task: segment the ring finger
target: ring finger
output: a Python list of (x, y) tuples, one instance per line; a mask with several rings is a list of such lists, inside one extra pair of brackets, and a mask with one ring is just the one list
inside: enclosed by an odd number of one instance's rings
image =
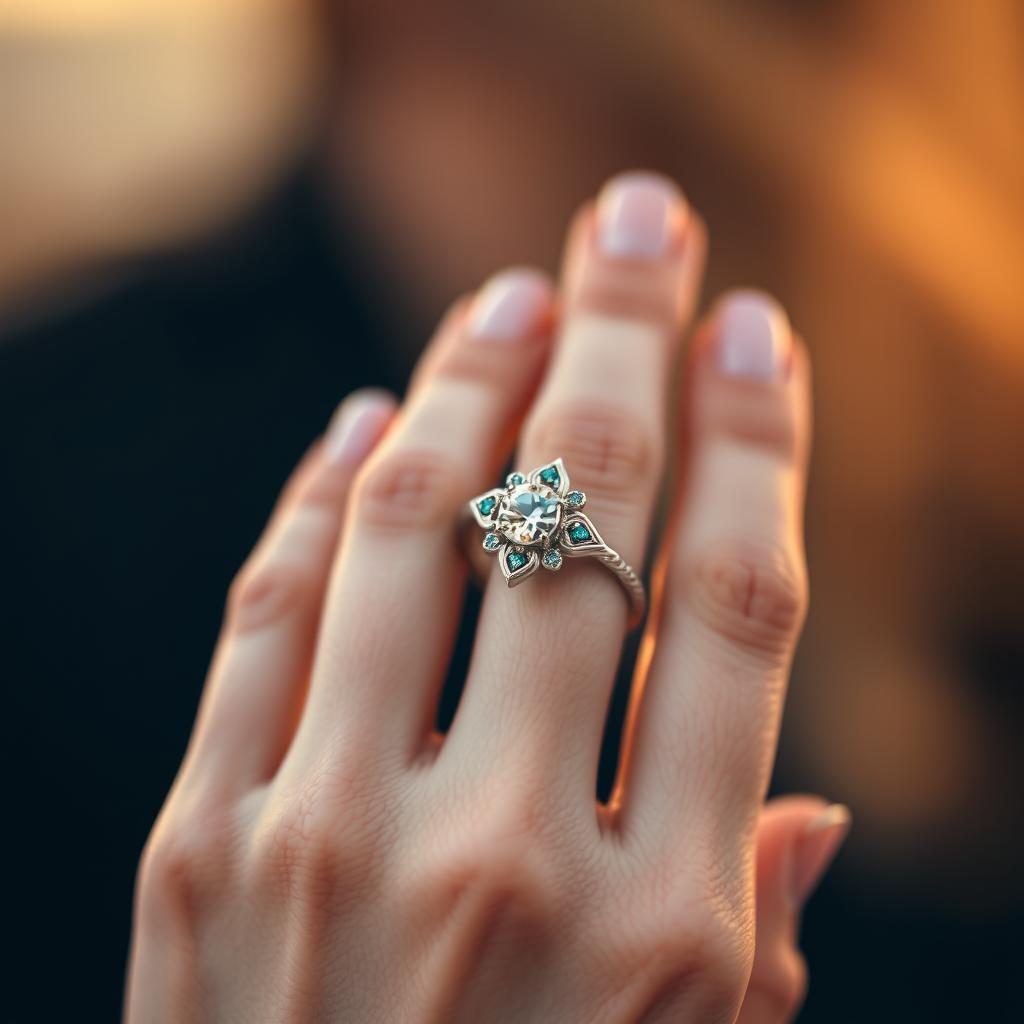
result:
[[(652, 175), (632, 174), (610, 181), (594, 206), (583, 208), (569, 234), (563, 278), (565, 318), (546, 379), (525, 428), (516, 467), (525, 472), (561, 457), (574, 487), (587, 493), (586, 513), (608, 543), (639, 571), (642, 563), (651, 513), (661, 479), (670, 383), (682, 326), (692, 313), (703, 265), (704, 229), (671, 182)], [(502, 573), (492, 569), (466, 689), (443, 755), (460, 765), (466, 757), (482, 756), (496, 765), (507, 763), (513, 749), (548, 780), (567, 769), (579, 790), (592, 796), (607, 700), (621, 651), (629, 605), (612, 574), (594, 558), (579, 558), (554, 575), (542, 571), (514, 590), (507, 587)]]

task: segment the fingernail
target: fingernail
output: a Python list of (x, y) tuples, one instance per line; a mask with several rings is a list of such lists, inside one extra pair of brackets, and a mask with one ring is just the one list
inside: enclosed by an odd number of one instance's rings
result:
[(536, 330), (551, 303), (551, 286), (542, 274), (527, 270), (512, 270), (496, 275), (484, 285), (474, 302), (469, 328), (469, 335), (476, 339), (512, 341), (527, 337)]
[(673, 233), (686, 211), (685, 200), (670, 181), (651, 174), (636, 173), (620, 176), (610, 181), (603, 190), (598, 201), (598, 239), (601, 250), (607, 257), (655, 261), (665, 255), (672, 241)]
[(350, 396), (341, 403), (328, 425), (324, 443), (325, 457), (330, 464), (358, 464), (368, 455), (382, 435), (394, 409), (394, 401), (386, 392), (364, 391)]
[(850, 829), (852, 817), (848, 808), (841, 804), (832, 804), (807, 823), (796, 845), (793, 856), (793, 871), (791, 883), (791, 898), (794, 908), (801, 908), (818, 885), (837, 854)]
[(722, 302), (718, 316), (718, 362), (722, 371), (731, 376), (766, 380), (782, 376), (788, 361), (790, 341), (790, 330), (786, 314), (778, 304), (767, 295), (752, 291), (734, 293)]

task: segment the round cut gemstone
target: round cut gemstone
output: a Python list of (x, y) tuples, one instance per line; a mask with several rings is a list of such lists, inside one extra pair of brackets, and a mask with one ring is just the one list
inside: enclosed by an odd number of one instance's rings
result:
[(583, 491), (573, 490), (566, 495), (566, 500), (569, 505), (575, 508), (580, 508), (586, 503), (586, 497)]
[(562, 555), (555, 549), (551, 549), (545, 553), (542, 560), (544, 567), (553, 570), (557, 570), (562, 565)]
[(497, 534), (491, 533), (487, 533), (483, 539), (483, 546), (485, 550), (492, 551), (496, 550), (499, 546), (501, 542), (501, 538)]
[(523, 484), (525, 480), (524, 476), (516, 471), (508, 475), (506, 479), (506, 486), (513, 487)]
[(503, 507), (499, 517), (498, 527), (507, 539), (517, 544), (530, 545), (541, 544), (556, 531), (560, 523), (561, 509), (557, 494), (547, 487), (523, 484), (516, 487), (503, 502)]

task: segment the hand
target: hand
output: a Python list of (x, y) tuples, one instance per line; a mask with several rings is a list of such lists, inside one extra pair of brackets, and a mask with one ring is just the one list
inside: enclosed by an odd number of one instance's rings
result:
[[(834, 849), (843, 823), (813, 797), (761, 813), (790, 661), (807, 600), (800, 523), (809, 432), (807, 356), (774, 302), (753, 292), (728, 296), (694, 334), (679, 412), (671, 415), (673, 367), (697, 298), (705, 247), (704, 224), (669, 183), (652, 176), (625, 176), (580, 211), (570, 231), (559, 301), (543, 274), (507, 272), (452, 308), (426, 352), (401, 409), (377, 392), (352, 395), (289, 483), (264, 537), (235, 583), (189, 751), (142, 859), (126, 1015), (128, 1021), (708, 1021), (788, 1019), (804, 984), (794, 936), (798, 904)], [(469, 673), (454, 724), (443, 739), (433, 732), (435, 708), (460, 615), (466, 570), (456, 544), (456, 521), (466, 500), (495, 483), (525, 416), (516, 464), (528, 469), (561, 455), (604, 538), (634, 566), (642, 565), (658, 493), (677, 461), (686, 471), (657, 564), (655, 603), (637, 682), (626, 764), (611, 804), (595, 806), (595, 774), (606, 708), (625, 629), (627, 605), (613, 575), (591, 559), (573, 559), (557, 575), (540, 572), (513, 591), (492, 564)]]

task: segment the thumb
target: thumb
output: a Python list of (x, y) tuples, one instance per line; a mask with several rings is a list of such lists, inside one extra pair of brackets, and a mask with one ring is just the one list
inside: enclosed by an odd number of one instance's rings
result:
[(763, 810), (757, 833), (756, 866), (756, 938), (754, 962), (748, 989), (737, 1024), (780, 1024), (793, 1018), (803, 1001), (807, 984), (807, 968), (797, 945), (800, 914), (804, 904), (835, 857), (849, 829), (851, 818), (848, 808), (811, 796), (789, 796), (770, 801)]

